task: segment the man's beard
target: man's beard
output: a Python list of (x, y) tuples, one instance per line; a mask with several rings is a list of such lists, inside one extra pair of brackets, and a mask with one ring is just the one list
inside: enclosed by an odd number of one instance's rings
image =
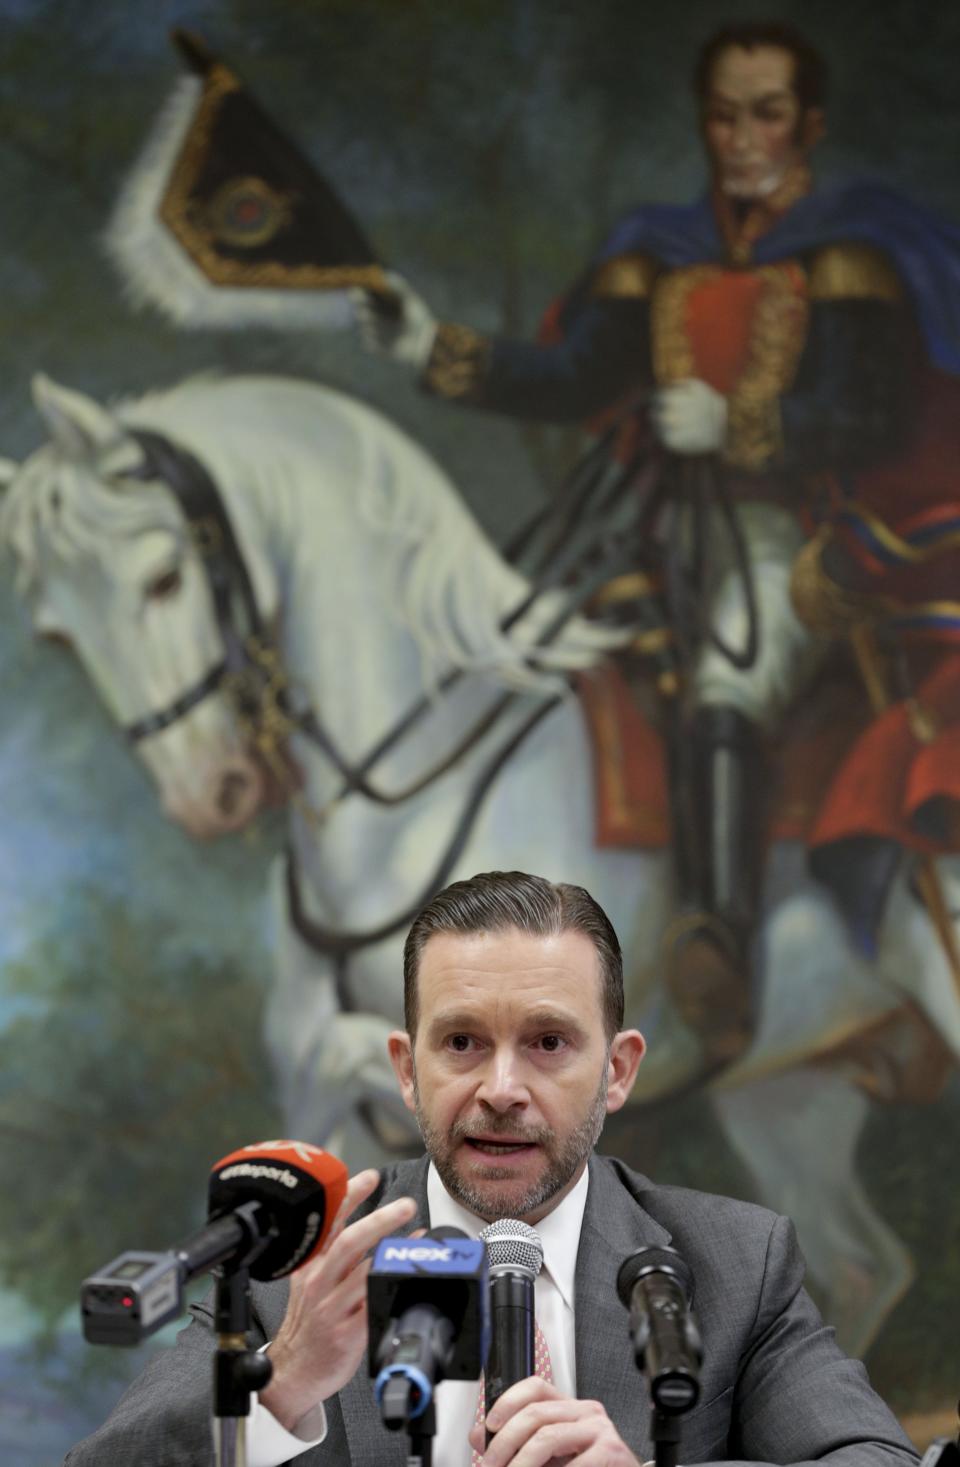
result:
[[(471, 1212), (488, 1220), (509, 1217), (520, 1219), (541, 1208), (565, 1188), (581, 1164), (589, 1155), (601, 1134), (606, 1114), (608, 1066), (604, 1064), (600, 1084), (585, 1119), (557, 1146), (553, 1132), (546, 1127), (519, 1129), (510, 1116), (491, 1112), (473, 1120), (457, 1120), (445, 1134), (430, 1125), (422, 1108), (415, 1072), (413, 1077), (416, 1117), (426, 1149), (448, 1193)], [(540, 1178), (518, 1196), (515, 1190), (516, 1174), (512, 1169), (489, 1166), (484, 1181), (473, 1183), (463, 1179), (456, 1169), (453, 1155), (462, 1141), (479, 1131), (488, 1136), (502, 1135), (541, 1146), (547, 1165)], [(513, 1181), (515, 1187), (498, 1192), (490, 1188), (499, 1181)]]

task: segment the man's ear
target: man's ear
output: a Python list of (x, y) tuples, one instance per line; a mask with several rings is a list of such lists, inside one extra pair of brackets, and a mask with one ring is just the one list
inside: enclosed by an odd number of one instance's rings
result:
[(628, 1098), (634, 1084), (639, 1066), (645, 1052), (646, 1042), (638, 1030), (626, 1030), (618, 1033), (611, 1042), (608, 1070), (607, 1113), (613, 1113), (622, 1108)]
[(387, 1040), (388, 1054), (398, 1082), (404, 1104), (411, 1112), (415, 1112), (414, 1085), (414, 1068), (412, 1044), (409, 1034), (405, 1031), (396, 1030), (390, 1033)]

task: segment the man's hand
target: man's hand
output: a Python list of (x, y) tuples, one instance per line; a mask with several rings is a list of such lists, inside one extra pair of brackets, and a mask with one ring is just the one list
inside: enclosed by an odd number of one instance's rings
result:
[(691, 379), (658, 389), (654, 396), (651, 417), (655, 431), (661, 443), (672, 452), (688, 455), (711, 453), (721, 449), (726, 442), (728, 411), (726, 398), (701, 379)]
[(366, 1255), (384, 1238), (406, 1226), (417, 1213), (413, 1198), (403, 1198), (377, 1209), (348, 1227), (345, 1220), (375, 1191), (380, 1179), (377, 1170), (366, 1170), (351, 1179), (336, 1220), (321, 1254), (291, 1276), (289, 1302), (284, 1321), (269, 1349), (274, 1375), (259, 1399), (285, 1428), (291, 1430), (305, 1413), (340, 1390), (354, 1375), (363, 1356), (367, 1335), (366, 1289), (371, 1260)]
[(389, 271), (386, 277), (395, 298), (393, 302), (383, 302), (372, 292), (356, 288), (349, 292), (354, 318), (364, 347), (374, 353), (388, 356), (419, 371), (425, 367), (431, 352), (437, 328), (437, 319), (420, 295), (398, 274)]
[[(561, 1395), (557, 1388), (538, 1377), (529, 1377), (504, 1393), (489, 1415), (486, 1426), (495, 1433), (483, 1459), (484, 1467), (557, 1467), (563, 1464), (579, 1467), (640, 1467), (640, 1463), (619, 1436), (601, 1403), (591, 1400), (577, 1400)], [(471, 1445), (480, 1453), (484, 1451), (485, 1429), (476, 1425), (470, 1432)]]

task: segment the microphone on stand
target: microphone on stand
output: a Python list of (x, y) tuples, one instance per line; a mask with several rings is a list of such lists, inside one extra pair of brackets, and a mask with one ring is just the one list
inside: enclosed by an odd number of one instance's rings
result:
[(693, 1281), (691, 1270), (677, 1252), (671, 1247), (644, 1247), (629, 1256), (620, 1267), (617, 1283), (619, 1297), (630, 1312), (630, 1330), (637, 1365), (647, 1379), (652, 1409), (651, 1433), (654, 1446), (655, 1467), (676, 1467), (679, 1456), (683, 1416), (696, 1405), (700, 1392), (699, 1373), (703, 1348), (692, 1311)]
[(82, 1282), (81, 1307), (84, 1338), (90, 1343), (134, 1346), (183, 1312), (185, 1285), (193, 1278), (219, 1267), (231, 1272), (245, 1267), (254, 1279), (280, 1279), (306, 1263), (323, 1245), (344, 1196), (348, 1177), (347, 1167), (337, 1158), (308, 1142), (272, 1141), (242, 1147), (223, 1158), (211, 1169), (208, 1196), (208, 1222), (183, 1242), (166, 1251), (128, 1250)]
[[(543, 1247), (536, 1230), (518, 1220), (502, 1219), (489, 1224), (478, 1236), (486, 1244), (490, 1266), (491, 1345), (485, 1369), (485, 1414), (489, 1414), (497, 1400), (513, 1385), (535, 1373), (535, 1281), (543, 1264)], [(487, 1446), (493, 1435), (487, 1431)]]
[(93, 1343), (135, 1344), (184, 1311), (184, 1285), (199, 1274), (216, 1270), (215, 1330), (218, 1344), (213, 1359), (213, 1442), (216, 1467), (241, 1467), (246, 1461), (246, 1420), (250, 1410), (250, 1395), (270, 1382), (271, 1363), (267, 1355), (249, 1349), (250, 1279), (278, 1280), (306, 1263), (323, 1246), (347, 1189), (348, 1171), (343, 1162), (310, 1143), (282, 1140), (248, 1145), (228, 1154), (213, 1167), (209, 1183), (207, 1224), (183, 1243), (163, 1253), (126, 1252), (82, 1284), (81, 1299), (84, 1338)]
[(456, 1227), (437, 1227), (421, 1238), (395, 1237), (384, 1239), (376, 1247), (368, 1281), (369, 1358), (375, 1396), (385, 1425), (395, 1431), (422, 1419), (433, 1402), (436, 1386), (444, 1379), (477, 1379), (481, 1373), (489, 1339), (489, 1315), (486, 1249)]
[(384, 1425), (390, 1430), (406, 1429), (409, 1437), (407, 1467), (431, 1467), (433, 1442), (436, 1431), (435, 1389), (445, 1379), (478, 1379), (488, 1349), (489, 1311), (486, 1249), (481, 1241), (472, 1239), (455, 1227), (438, 1227), (421, 1238), (398, 1237), (382, 1239), (375, 1252), (368, 1281), (369, 1358), (375, 1396)]
[(691, 1311), (693, 1280), (691, 1270), (676, 1250), (668, 1247), (644, 1247), (630, 1255), (620, 1267), (617, 1283), (619, 1297), (630, 1312), (630, 1328), (637, 1365), (648, 1381), (652, 1405), (657, 1410), (669, 1415), (681, 1415), (692, 1409), (699, 1397), (699, 1372), (702, 1359), (702, 1346), (698, 1329)]

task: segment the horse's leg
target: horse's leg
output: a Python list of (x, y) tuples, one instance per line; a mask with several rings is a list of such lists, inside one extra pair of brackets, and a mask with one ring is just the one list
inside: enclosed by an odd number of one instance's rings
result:
[(835, 1325), (841, 1345), (853, 1354), (863, 1354), (914, 1275), (913, 1262), (902, 1243), (879, 1216), (856, 1174), (855, 1151), (871, 1103), (845, 1069), (810, 1066), (771, 1076), (742, 1087), (716, 1089), (710, 1098), (730, 1143), (755, 1178), (761, 1203), (793, 1218), (808, 1263), (810, 1279), (828, 1320)]
[[(273, 920), (274, 979), (267, 1005), (267, 1041), (287, 1126), (295, 1137), (327, 1146), (355, 1169), (371, 1165), (378, 1166), (417, 1144), (419, 1137), (412, 1116), (402, 1107), (385, 1042), (392, 1025), (384, 1016), (368, 1012), (346, 1013), (341, 1010), (333, 968), (302, 941), (288, 921), (282, 861), (276, 862), (271, 872), (270, 891)], [(375, 1113), (379, 1125), (374, 1131), (366, 1117)]]

